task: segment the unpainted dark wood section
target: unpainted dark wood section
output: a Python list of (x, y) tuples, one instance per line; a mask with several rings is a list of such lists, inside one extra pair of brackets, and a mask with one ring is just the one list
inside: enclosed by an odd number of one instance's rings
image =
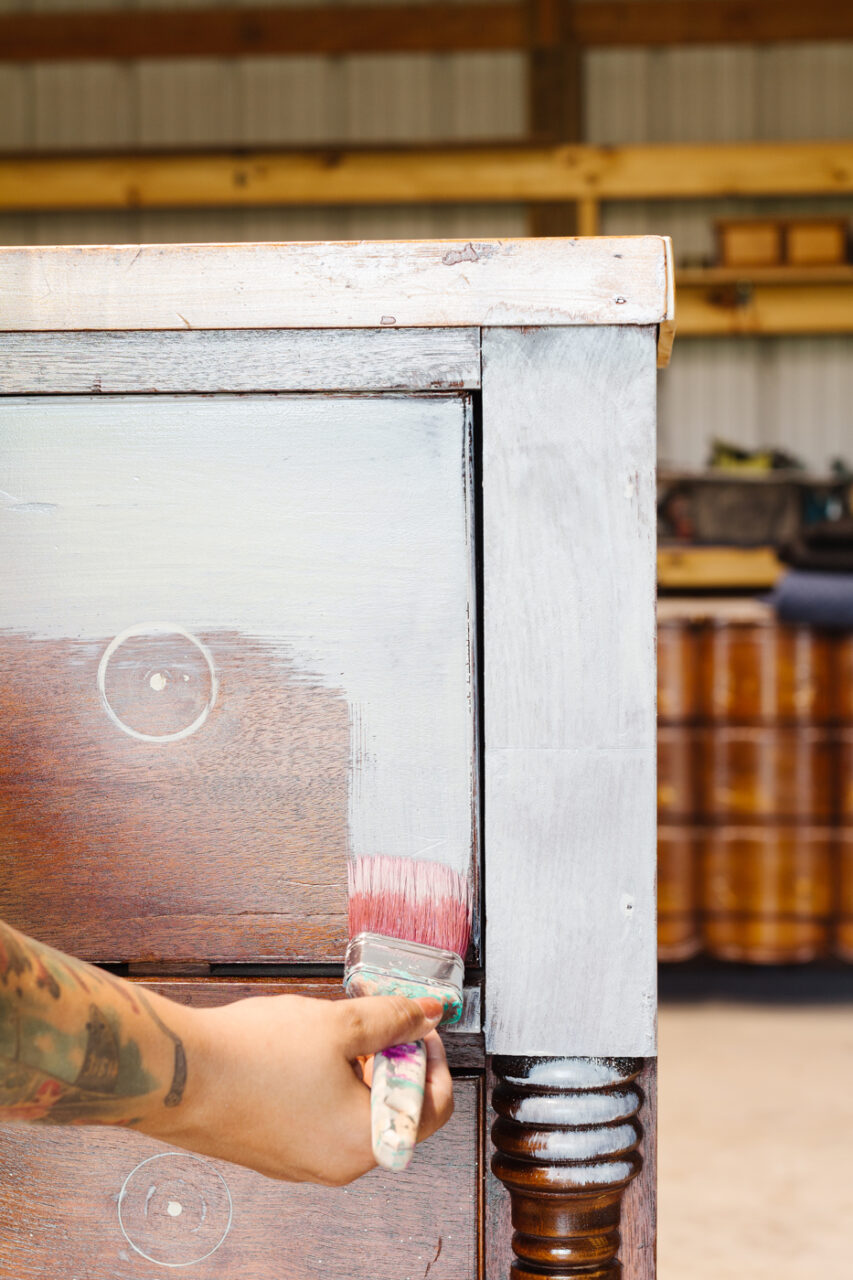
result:
[[(350, 764), (349, 708), (345, 697), (289, 670), (280, 650), (235, 631), (199, 634), (215, 658), (220, 688), (203, 731), (176, 742), (144, 742), (118, 730), (103, 711), (96, 674), (107, 643), (47, 640), (8, 631), (0, 636), (0, 917), (41, 941), (90, 960), (341, 961), (346, 944), (347, 783)], [(155, 734), (186, 721), (196, 708), (192, 702), (159, 710), (148, 679), (130, 678), (111, 692), (118, 712), (131, 725)], [(157, 670), (177, 670), (183, 660), (190, 679), (176, 681), (177, 690), (204, 682), (191, 654), (158, 654)]]
[[(555, 1059), (497, 1058), (492, 1060), (493, 1174), (509, 1191), (505, 1197), (490, 1183), (487, 1213), (490, 1251), (486, 1274), (505, 1275), (508, 1242), (514, 1256), (508, 1272), (510, 1280), (571, 1280), (574, 1276), (592, 1280), (651, 1280), (654, 1274), (654, 1159), (648, 1176), (653, 1180), (639, 1188), (631, 1205), (633, 1219), (629, 1237), (630, 1261), (623, 1270), (619, 1220), (625, 1191), (643, 1167), (641, 1116), (645, 1101), (638, 1077), (655, 1087), (649, 1063), (634, 1059)], [(514, 1231), (508, 1240), (507, 1201)], [(653, 1154), (654, 1128), (652, 1123), (649, 1151)]]
[[(189, 978), (163, 978), (158, 980), (144, 979), (145, 986), (172, 1000), (195, 1007), (216, 1007), (240, 999), (261, 996), (295, 995), (334, 1000), (346, 998), (340, 977), (249, 977), (209, 978), (202, 981)], [(483, 1070), (485, 1063), (484, 1040), (482, 1032), (462, 1032), (446, 1027), (441, 1033), (451, 1070)]]
[(623, 1270), (622, 1280), (655, 1280), (657, 1273), (657, 1089), (658, 1064), (657, 1058), (649, 1058), (644, 1061), (642, 1070), (637, 1078), (637, 1083), (642, 1093), (642, 1105), (638, 1117), (642, 1132), (640, 1151), (642, 1162), (638, 1175), (628, 1186), (623, 1196), (620, 1225), (621, 1240), (619, 1254)]
[(18, 1280), (56, 1280), (60, 1276), (108, 1277), (112, 1280), (140, 1280), (156, 1274), (189, 1274), (196, 1280), (399, 1280), (403, 1277), (434, 1280), (475, 1280), (478, 1275), (478, 1218), (480, 1078), (466, 1077), (455, 1081), (456, 1110), (449, 1124), (420, 1148), (405, 1176), (373, 1172), (346, 1188), (333, 1189), (277, 1182), (226, 1162), (198, 1158), (126, 1131), (109, 1129), (44, 1129), (6, 1126), (0, 1131), (0, 1277)]

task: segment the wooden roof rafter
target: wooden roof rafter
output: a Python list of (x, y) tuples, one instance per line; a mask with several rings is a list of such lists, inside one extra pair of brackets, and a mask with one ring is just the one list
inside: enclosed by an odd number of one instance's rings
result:
[(387, 147), (332, 147), (278, 150), (100, 153), (0, 156), (0, 212), (24, 211), (297, 206), (340, 206), (571, 201), (734, 197), (845, 195), (853, 194), (853, 140), (779, 143), (655, 144), (609, 147), (575, 144), (544, 146), (518, 144)]
[(518, 50), (523, 52), (568, 42), (583, 48), (853, 40), (853, 6), (832, 0), (673, 0), (557, 0), (553, 7), (560, 19), (542, 24), (536, 6), (524, 0), (492, 0), (454, 5), (441, 0), (394, 6), (369, 4), (340, 8), (203, 8), (178, 10), (13, 12), (0, 15), (0, 61), (22, 62), (55, 60), (208, 57)]

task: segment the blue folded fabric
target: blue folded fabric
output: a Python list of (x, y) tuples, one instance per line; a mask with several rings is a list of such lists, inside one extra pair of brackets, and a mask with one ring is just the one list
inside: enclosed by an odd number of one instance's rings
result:
[(841, 573), (827, 573), (791, 570), (779, 580), (767, 599), (774, 608), (780, 621), (792, 623), (806, 623), (817, 627), (842, 630), (853, 629), (853, 574)]

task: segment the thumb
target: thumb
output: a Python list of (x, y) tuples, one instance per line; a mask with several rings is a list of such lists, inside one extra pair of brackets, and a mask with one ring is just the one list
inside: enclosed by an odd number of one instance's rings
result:
[(401, 996), (369, 996), (342, 1002), (339, 1006), (343, 1024), (344, 1047), (349, 1057), (368, 1056), (391, 1046), (421, 1039), (437, 1026), (443, 1014), (442, 1002), (432, 998), (412, 999)]

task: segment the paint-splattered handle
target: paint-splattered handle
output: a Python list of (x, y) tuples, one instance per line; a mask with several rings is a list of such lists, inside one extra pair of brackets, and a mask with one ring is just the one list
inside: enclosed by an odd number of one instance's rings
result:
[(422, 1041), (392, 1047), (374, 1056), (371, 1092), (371, 1124), (373, 1153), (379, 1165), (386, 1170), (394, 1172), (404, 1170), (411, 1160), (415, 1145), (423, 1103), (426, 1071), (426, 1050)]

